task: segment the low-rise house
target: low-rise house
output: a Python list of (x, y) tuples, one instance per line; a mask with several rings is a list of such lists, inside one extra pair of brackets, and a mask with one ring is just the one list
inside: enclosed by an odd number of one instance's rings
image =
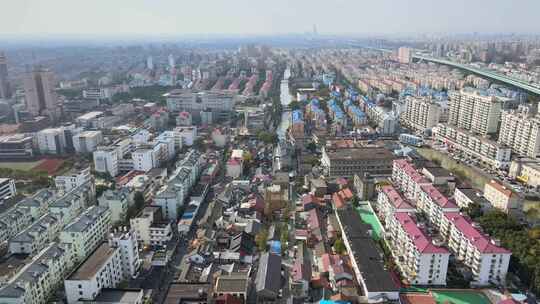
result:
[(522, 199), (515, 193), (510, 189), (507, 188), (503, 185), (496, 181), (492, 180), (484, 185), (484, 196), (491, 204), (495, 208), (507, 213), (513, 210), (517, 210), (522, 203)]
[(246, 303), (248, 294), (249, 282), (250, 280), (247, 272), (233, 272), (229, 274), (222, 274), (217, 277), (214, 287), (214, 292), (213, 297), (216, 299), (224, 297), (232, 297), (241, 301), (238, 303)]
[(490, 207), (490, 202), (480, 193), (476, 190), (471, 188), (456, 188), (454, 195), (454, 199), (457, 205), (461, 208), (466, 208), (470, 205), (474, 203), (479, 205), (484, 208)]

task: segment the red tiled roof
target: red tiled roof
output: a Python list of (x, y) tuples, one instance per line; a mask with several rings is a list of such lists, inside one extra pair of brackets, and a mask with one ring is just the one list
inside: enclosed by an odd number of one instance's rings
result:
[(471, 221), (467, 218), (462, 215), (458, 212), (448, 212), (443, 214), (471, 243), (474, 246), (482, 253), (506, 253), (511, 254), (510, 251), (502, 247), (495, 245), (489, 237), (481, 233), (477, 228), (473, 226)]
[(383, 194), (384, 192), (386, 196), (387, 196), (389, 200), (396, 209), (414, 209), (409, 203), (405, 201), (397, 191), (392, 185), (386, 185), (382, 187)]
[(423, 182), (427, 182), (427, 178), (426, 180), (423, 175), (419, 173), (413, 165), (406, 160), (404, 159), (397, 159), (399, 160), (394, 160), (394, 165), (396, 165), (400, 168), (414, 181), (418, 183)]
[(442, 208), (456, 209), (458, 208), (456, 204), (444, 196), (436, 187), (431, 184), (424, 184), (426, 185), (421, 185), (421, 187), (422, 191), (426, 193), (436, 204)]
[(435, 299), (431, 293), (404, 293), (400, 294), (400, 303), (405, 304), (436, 304), (436, 303)]
[(504, 195), (508, 198), (509, 198), (512, 196), (513, 192), (509, 189), (507, 188), (503, 185), (494, 180), (492, 180), (487, 184), (485, 184), (494, 188)]
[(312, 209), (309, 211), (308, 220), (308, 226), (310, 230), (321, 228), (321, 222), (320, 215), (318, 209)]
[(404, 230), (408, 235), (413, 242), (418, 251), (422, 253), (433, 253), (444, 254), (449, 252), (445, 247), (435, 246), (432, 242), (432, 240), (421, 231), (414, 220), (408, 213), (402, 212), (398, 212), (393, 215), (401, 225)]

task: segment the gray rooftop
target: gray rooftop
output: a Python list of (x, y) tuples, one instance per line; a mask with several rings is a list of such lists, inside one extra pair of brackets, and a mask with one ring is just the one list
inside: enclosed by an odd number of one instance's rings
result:
[(103, 206), (93, 206), (86, 210), (85, 210), (83, 214), (72, 222), (67, 226), (65, 227), (64, 231), (69, 232), (81, 232), (85, 231), (90, 228), (92, 224), (96, 222), (98, 218), (102, 217), (106, 213), (108, 212), (108, 208)]
[(112, 247), (107, 242), (103, 242), (100, 246), (96, 248), (94, 252), (69, 276), (68, 280), (87, 280), (93, 277), (106, 263), (118, 248)]

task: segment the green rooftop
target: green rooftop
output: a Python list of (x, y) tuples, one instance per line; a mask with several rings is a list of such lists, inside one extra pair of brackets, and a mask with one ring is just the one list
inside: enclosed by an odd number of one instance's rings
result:
[(447, 304), (445, 303), (454, 304), (489, 304), (491, 303), (485, 295), (480, 292), (475, 291), (459, 290), (460, 291), (452, 290), (432, 290), (432, 294), (434, 295), (435, 299), (438, 304)]
[(369, 202), (361, 202), (359, 207), (356, 209), (363, 222), (370, 225), (372, 227), (374, 234), (374, 239), (377, 240), (381, 239), (383, 236), (383, 229), (382, 224), (381, 224), (373, 210), (369, 204)]

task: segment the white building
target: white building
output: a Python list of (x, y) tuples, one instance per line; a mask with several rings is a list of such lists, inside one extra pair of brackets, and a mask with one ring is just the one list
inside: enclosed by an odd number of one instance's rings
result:
[(136, 145), (147, 144), (149, 143), (152, 137), (152, 133), (145, 129), (142, 129), (130, 137), (132, 138), (134, 144)]
[(439, 124), (435, 130), (434, 135), (435, 139), (440, 142), (445, 144), (449, 149), (461, 152), (468, 156), (480, 160), (495, 169), (506, 168), (510, 165), (511, 157), (511, 148), (481, 136), (477, 135), (465, 130), (446, 124)]
[(195, 126), (187, 126), (181, 127), (176, 127), (173, 131), (177, 133), (176, 135), (179, 139), (181, 142), (183, 146), (192, 146), (197, 138), (197, 127)]
[(480, 232), (478, 224), (473, 223), (458, 212), (450, 212), (443, 215), (440, 232), (447, 242), (449, 248), (459, 261), (470, 267), (473, 273), (473, 281), (470, 283), (475, 286), (482, 286), (494, 284), (504, 284), (510, 260), (511, 252), (501, 247), (498, 241), (492, 239)]
[(10, 178), (0, 178), (0, 202), (4, 200), (5, 199), (13, 197), (16, 193), (16, 188), (14, 180)]
[(185, 111), (189, 112), (193, 115), (199, 115), (202, 110), (208, 109), (213, 113), (219, 114), (231, 112), (234, 107), (234, 96), (232, 93), (224, 92), (202, 91), (182, 90), (173, 90), (167, 94), (167, 107), (170, 112), (178, 112)]
[(435, 228), (439, 229), (441, 224), (441, 219), (444, 213), (449, 212), (459, 212), (459, 208), (453, 201), (449, 199), (440, 192), (436, 187), (430, 184), (420, 186), (420, 190), (417, 202), (417, 209), (422, 211), (423, 213), (427, 215), (429, 221)]
[(66, 298), (68, 304), (77, 303), (81, 301), (94, 301), (103, 288), (115, 288), (123, 281), (129, 280), (135, 275), (140, 263), (138, 253), (137, 243), (128, 231), (124, 234), (112, 235), (108, 242), (101, 243), (97, 248), (64, 282)]
[(437, 102), (430, 97), (419, 97), (407, 96), (406, 101), (405, 112), (401, 114), (400, 119), (403, 124), (417, 132), (421, 132), (427, 129), (431, 129), (438, 124), (441, 113), (441, 107)]
[(67, 225), (82, 213), (89, 205), (94, 203), (95, 199), (95, 185), (92, 180), (74, 189), (62, 196), (57, 197), (49, 203), (48, 208), (49, 212), (56, 214), (62, 221), (63, 225)]
[(30, 225), (32, 218), (29, 208), (25, 207), (15, 206), (7, 211), (0, 215), (0, 241), (3, 242), (18, 234), (21, 231)]
[(219, 128), (217, 128), (212, 131), (211, 135), (213, 143), (218, 147), (225, 147), (229, 140), (229, 135), (228, 135), (226, 130), (223, 130)]
[(62, 227), (62, 223), (56, 215), (49, 213), (47, 213), (27, 228), (9, 240), (8, 249), (10, 254), (28, 254), (33, 256), (39, 252), (50, 243), (54, 241), (58, 236)]
[(395, 261), (402, 274), (410, 284), (419, 285), (446, 285), (446, 278), (450, 253), (446, 248), (442, 247), (443, 241), (438, 242), (432, 239), (424, 233), (410, 214), (405, 212), (398, 212), (390, 216), (386, 222), (386, 232), (390, 235), (388, 243)]
[(482, 195), (482, 193), (480, 193), (474, 189), (470, 188), (456, 188), (454, 192), (454, 199), (459, 208), (466, 208), (470, 205), (474, 203), (478, 204), (482, 207), (487, 207), (490, 203)]
[(392, 181), (397, 187), (406, 197), (412, 201), (417, 201), (420, 191), (420, 186), (425, 185), (430, 183), (420, 172), (419, 173), (413, 165), (404, 159), (399, 159), (393, 161)]
[(88, 99), (95, 99), (99, 100), (112, 98), (111, 97), (111, 93), (109, 89), (107, 88), (89, 88), (83, 90), (83, 98)]
[(539, 116), (531, 117), (526, 109), (521, 109), (521, 111), (503, 111), (501, 117), (501, 124), (498, 141), (501, 144), (506, 145), (512, 149), (512, 152), (524, 156), (535, 158), (540, 154), (540, 120)]
[(520, 206), (521, 200), (516, 193), (515, 193), (510, 189), (506, 188), (505, 186), (494, 180), (489, 181), (491, 182), (485, 184), (484, 189), (484, 196), (491, 204), (495, 208), (507, 213), (511, 210), (517, 210)]
[(176, 63), (175, 62), (175, 57), (171, 54), (169, 54), (168, 59), (169, 68), (171, 68), (171, 69), (175, 67)]
[(49, 128), (51, 129), (46, 129), (39, 131), (36, 135), (38, 148), (41, 154), (63, 154), (65, 151), (66, 143), (65, 136), (63, 128)]
[(468, 88), (460, 91), (453, 91), (449, 93), (450, 105), (448, 123), (458, 127), (472, 132), (484, 136), (488, 134), (497, 132), (502, 106), (502, 102), (494, 96), (487, 95), (478, 90)]
[(94, 152), (97, 148), (103, 141), (103, 136), (101, 131), (85, 131), (73, 136), (73, 145), (77, 153), (90, 153)]
[(90, 172), (90, 168), (88, 167), (81, 170), (75, 170), (70, 172), (69, 174), (56, 176), (55, 179), (55, 187), (61, 194), (70, 192), (71, 190), (80, 186), (91, 180), (92, 176)]
[(406, 212), (413, 213), (417, 211), (409, 202), (404, 199), (392, 185), (387, 185), (380, 187), (379, 192), (377, 199), (377, 208), (380, 218), (387, 222), (392, 215), (397, 212)]
[(152, 56), (148, 56), (146, 61), (146, 65), (147, 69), (151, 70), (155, 70), (154, 69), (153, 57)]
[(149, 148), (139, 148), (132, 152), (133, 170), (147, 172), (153, 168), (154, 168), (157, 163), (157, 159), (156, 150)]
[(118, 161), (119, 157), (117, 149), (114, 147), (99, 147), (99, 149), (93, 152), (93, 156), (95, 171), (102, 173), (107, 173), (114, 177), (118, 174), (119, 169), (118, 168)]
[(19, 271), (13, 280), (6, 285), (0, 288), (0, 303), (13, 304), (45, 304), (61, 284), (65, 276), (72, 267), (70, 252), (64, 245), (60, 245), (56, 243), (52, 243), (48, 247), (44, 249), (26, 266)]
[(121, 222), (125, 220), (129, 206), (130, 197), (130, 193), (128, 189), (114, 190), (109, 190), (104, 191), (102, 195), (98, 199), (98, 205), (109, 209), (111, 213), (111, 223), (113, 224)]
[[(100, 111), (92, 111), (81, 115), (75, 119), (76, 124), (81, 127), (88, 128), (94, 128), (96, 127), (98, 123), (97, 122), (100, 118), (104, 117), (104, 113)], [(83, 93), (84, 95), (84, 90)], [(97, 98), (92, 98), (95, 99)]]
[(82, 261), (104, 240), (111, 227), (111, 214), (108, 208), (100, 206), (94, 206), (89, 208), (79, 217), (64, 228), (60, 234), (59, 240), (63, 243), (67, 243), (71, 245), (74, 261)]
[(149, 206), (144, 208), (140, 215), (138, 217), (130, 219), (130, 225), (138, 242), (146, 246), (157, 245), (165, 245), (171, 240), (173, 236), (171, 224), (167, 221), (163, 221), (161, 213), (161, 208), (156, 206)]
[(110, 234), (108, 239), (109, 243), (112, 247), (116, 247), (120, 249), (123, 258), (122, 263), (123, 273), (132, 278), (137, 276), (142, 261), (139, 256), (139, 250), (138, 243), (134, 234), (133, 231), (128, 231), (127, 227), (123, 226), (121, 229)]

